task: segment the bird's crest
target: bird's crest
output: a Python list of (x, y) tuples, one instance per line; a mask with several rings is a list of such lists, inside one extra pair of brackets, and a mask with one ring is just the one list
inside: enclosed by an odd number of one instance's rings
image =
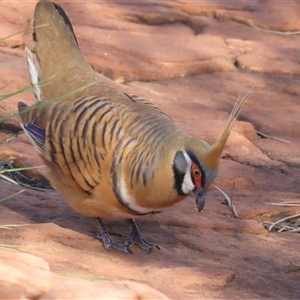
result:
[(252, 88), (243, 98), (239, 97), (238, 98), (233, 108), (225, 128), (221, 136), (220, 137), (212, 146), (207, 152), (204, 157), (204, 162), (206, 165), (212, 169), (216, 169), (218, 167), (219, 159), (225, 146), (233, 126), (234, 122), (237, 118), (246, 102), (249, 98), (253, 92), (254, 88)]

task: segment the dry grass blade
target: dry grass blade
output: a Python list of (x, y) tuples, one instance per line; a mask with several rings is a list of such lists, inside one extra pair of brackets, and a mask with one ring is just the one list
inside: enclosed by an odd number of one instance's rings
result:
[(272, 202), (268, 202), (264, 203), (265, 205), (276, 206), (291, 207), (300, 207), (300, 201), (295, 200), (293, 201), (288, 201), (276, 203)]
[(257, 26), (253, 24), (250, 24), (251, 27), (256, 29), (262, 31), (275, 34), (282, 35), (299, 35), (300, 33), (300, 31), (280, 31), (267, 29)]
[(20, 194), (26, 190), (24, 189), (14, 194), (8, 196), (4, 198), (0, 199), (0, 203), (5, 201), (6, 200), (7, 200), (19, 194)]
[(221, 189), (215, 185), (213, 186), (222, 193), (225, 198), (227, 202), (227, 204), (233, 213), (236, 218), (238, 217), (238, 213), (235, 207), (231, 198)]
[(24, 30), (22, 30), (17, 32), (16, 32), (7, 36), (0, 38), (0, 41), (2, 41), (11, 37), (15, 36), (19, 34), (24, 33)]
[(0, 178), (1, 178), (5, 181), (7, 181), (15, 185), (19, 185), (19, 183), (12, 179), (0, 173)]
[(0, 228), (5, 229), (13, 229), (14, 227), (18, 227), (27, 226), (31, 224), (7, 224), (9, 225), (5, 224), (7, 225), (0, 225)]
[[(291, 227), (292, 232), (298, 232), (299, 229), (300, 231), (300, 220), (299, 222), (295, 222), (295, 224), (288, 223), (284, 223), (285, 221), (298, 218), (300, 217), (300, 214), (296, 214), (291, 216), (285, 217), (275, 222), (271, 223), (271, 224), (268, 229), (270, 233), (270, 231), (274, 228), (275, 230), (275, 227), (278, 228), (278, 232), (286, 231), (290, 231), (291, 232), (290, 230), (281, 230), (281, 228), (286, 227), (287, 229), (287, 225), (289, 227)], [(281, 226), (278, 226), (279, 225)]]
[(284, 226), (277, 231), (279, 233), (286, 231), (290, 232), (291, 233), (295, 233), (300, 232), (300, 228), (295, 228), (288, 225), (286, 225)]
[(264, 138), (266, 138), (274, 140), (281, 142), (288, 143), (290, 143), (290, 141), (275, 137), (268, 135), (256, 130), (256, 133), (260, 136)]
[[(0, 41), (2, 41), (11, 37), (15, 36), (19, 34), (25, 33), (25, 30), (22, 30), (11, 34), (4, 37), (2, 37), (1, 36)], [(48, 26), (48, 24), (44, 24), (44, 25), (35, 26), (34, 28), (37, 28), (44, 27)]]

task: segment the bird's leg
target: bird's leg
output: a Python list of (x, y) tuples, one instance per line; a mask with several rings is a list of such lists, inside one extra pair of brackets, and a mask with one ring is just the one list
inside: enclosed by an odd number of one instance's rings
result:
[(97, 238), (102, 241), (105, 249), (109, 250), (112, 248), (122, 252), (130, 253), (134, 253), (130, 250), (130, 247), (134, 244), (132, 243), (127, 243), (126, 245), (113, 239), (109, 233), (107, 231), (101, 219), (97, 217), (95, 220), (97, 224), (98, 229)]
[(126, 219), (126, 220), (130, 225), (130, 241), (132, 242), (144, 250), (150, 253), (154, 247), (160, 250), (160, 247), (157, 245), (153, 243), (147, 241), (142, 235), (134, 219)]

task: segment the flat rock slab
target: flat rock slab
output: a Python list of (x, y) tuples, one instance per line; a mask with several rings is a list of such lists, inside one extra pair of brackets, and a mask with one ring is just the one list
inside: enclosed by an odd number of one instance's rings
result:
[(170, 299), (161, 293), (151, 288), (144, 284), (138, 283), (131, 281), (117, 281), (101, 280), (97, 282), (91, 282), (86, 280), (60, 276), (51, 272), (48, 264), (45, 260), (30, 254), (19, 252), (15, 252), (10, 250), (0, 249), (0, 273), (1, 277), (0, 282), (0, 295), (1, 299)]
[[(144, 285), (157, 289), (172, 299), (300, 299), (299, 281), (300, 243), (297, 233), (268, 233), (262, 221), (275, 221), (282, 217), (299, 213), (299, 207), (268, 205), (288, 201), (300, 202), (300, 125), (299, 86), (300, 4), (297, 0), (285, 3), (274, 1), (174, 1), (68, 2), (60, 1), (74, 25), (80, 47), (87, 60), (105, 81), (126, 92), (140, 95), (161, 107), (190, 135), (213, 143), (222, 132), (235, 101), (254, 89), (234, 127), (222, 157), (218, 177), (215, 184), (233, 198), (239, 217), (235, 218), (224, 202), (224, 196), (212, 186), (209, 192), (205, 209), (198, 215), (192, 196), (159, 215), (137, 219), (145, 237), (159, 245), (162, 250), (148, 254), (136, 247), (132, 248), (134, 256), (114, 251), (107, 252), (95, 237), (96, 227), (93, 221), (74, 212), (63, 200), (60, 195), (27, 189), (15, 197), (0, 204), (0, 224), (21, 225), (8, 229), (0, 229), (0, 244), (18, 245), (21, 250), (43, 258), (44, 267), (39, 269), (51, 276), (25, 297), (39, 299), (75, 298), (75, 294), (67, 293), (72, 289), (83, 284), (73, 278), (60, 276), (67, 275), (98, 279), (97, 282), (86, 282), (86, 289), (81, 288), (75, 291), (79, 298), (96, 297), (93, 292), (100, 278), (111, 292), (116, 279), (115, 292), (122, 291), (129, 297), (141, 296), (146, 288), (148, 297), (166, 297)], [(32, 47), (31, 28), (35, 2), (2, 2), (0, 4), (0, 38), (19, 32), (10, 38), (0, 41), (0, 78), (1, 96), (29, 86), (24, 46)], [(18, 118), (14, 116), (0, 125), (0, 161), (12, 161), (15, 166), (40, 166), (41, 162), (26, 137), (21, 133)], [(17, 102), (33, 103), (32, 90), (13, 96), (0, 103), (0, 117), (16, 113)], [(106, 222), (110, 232), (118, 238), (130, 231), (123, 221)], [(1, 198), (21, 191), (22, 187), (0, 182)], [(11, 267), (8, 257), (0, 255), (0, 263), (6, 264), (5, 268), (17, 268), (17, 257)], [(45, 169), (41, 168), (26, 174), (40, 179)], [(62, 282), (47, 294), (49, 280)], [(18, 269), (29, 276), (23, 279), (30, 280), (31, 275), (24, 265)], [(138, 283), (133, 289), (132, 282)]]

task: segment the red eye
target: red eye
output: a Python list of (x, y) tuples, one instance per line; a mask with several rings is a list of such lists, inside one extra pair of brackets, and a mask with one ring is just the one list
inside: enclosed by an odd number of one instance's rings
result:
[(194, 179), (194, 183), (196, 188), (200, 189), (201, 187), (201, 172), (198, 166), (193, 162), (191, 168), (191, 173)]

